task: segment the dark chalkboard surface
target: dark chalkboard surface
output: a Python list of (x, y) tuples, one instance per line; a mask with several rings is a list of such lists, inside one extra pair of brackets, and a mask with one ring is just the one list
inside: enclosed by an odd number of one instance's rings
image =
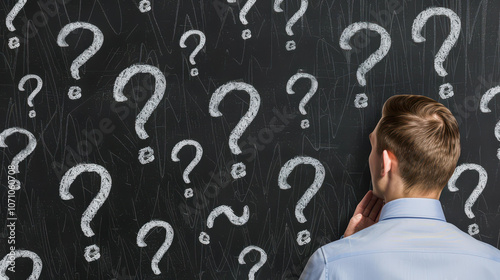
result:
[(457, 169), (441, 197), (447, 221), (480, 240), (500, 248), (500, 192), (498, 185), (500, 134), (497, 123), (499, 108), (495, 94), (500, 91), (499, 34), (500, 3), (496, 1), (418, 1), (414, 0), (360, 1), (307, 0), (265, 1), (112, 0), (102, 1), (61, 0), (3, 1), (0, 5), (6, 21), (1, 27), (0, 130), (1, 149), (0, 192), (0, 253), (2, 272), (10, 279), (78, 279), (248, 279), (297, 279), (310, 255), (321, 246), (341, 237), (358, 202), (370, 187), (368, 135), (379, 121), (382, 104), (391, 96), (404, 93), (421, 94), (438, 100), (451, 110), (460, 123), (462, 152)]

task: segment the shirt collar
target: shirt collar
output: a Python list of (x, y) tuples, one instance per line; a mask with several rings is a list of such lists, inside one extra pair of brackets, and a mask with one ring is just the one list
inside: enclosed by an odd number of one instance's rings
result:
[(400, 198), (391, 201), (385, 204), (382, 209), (379, 220), (379, 221), (396, 218), (416, 218), (433, 219), (440, 220), (446, 222), (444, 214), (441, 203), (439, 200), (427, 198)]

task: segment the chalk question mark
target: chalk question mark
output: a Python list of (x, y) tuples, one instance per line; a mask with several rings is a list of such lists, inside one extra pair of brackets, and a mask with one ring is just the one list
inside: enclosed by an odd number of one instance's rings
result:
[(257, 272), (264, 264), (267, 260), (267, 255), (265, 251), (259, 247), (252, 245), (250, 245), (243, 249), (238, 258), (239, 263), (242, 264), (246, 264), (245, 260), (244, 259), (245, 255), (252, 250), (256, 250), (260, 253), (260, 257), (259, 262), (252, 267), (249, 272), (248, 277), (249, 280), (254, 280), (255, 276)]
[[(475, 216), (471, 209), (477, 199), (484, 189), (486, 185), (488, 177), (485, 169), (481, 166), (477, 164), (468, 163), (464, 163), (456, 168), (453, 174), (448, 182), (448, 188), (450, 192), (455, 192), (459, 190), (456, 186), (456, 182), (463, 172), (467, 170), (476, 170), (479, 174), (479, 180), (477, 185), (465, 203), (464, 210), (469, 219), (473, 219)], [(468, 226), (468, 232), (471, 236), (479, 233), (479, 227), (476, 222)]]
[[(289, 36), (293, 36), (294, 34), (292, 28), (295, 23), (304, 15), (308, 7), (308, 0), (301, 0), (301, 5), (299, 9), (288, 21), (285, 28), (286, 32)], [(290, 51), (296, 49), (296, 44), (294, 40), (290, 40), (286, 42), (286, 50)], [(275, 0), (274, 5), (274, 11), (277, 12), (283, 12), (282, 8), (280, 6), (283, 1), (284, 0)]]
[(35, 253), (31, 251), (25, 250), (14, 250), (12, 256), (9, 252), (0, 262), (0, 280), (9, 280), (9, 278), (6, 274), (6, 270), (15, 259), (20, 258), (28, 258), (32, 260), (33, 264), (32, 272), (30, 276), (29, 276), (27, 280), (35, 280), (39, 279), (43, 266), (41, 258)]
[(151, 9), (151, 4), (149, 0), (141, 0), (139, 3), (139, 10), (143, 13), (149, 12)]
[[(67, 171), (61, 180), (59, 190), (60, 197), (64, 200), (70, 200), (74, 198), (69, 191), (70, 186), (81, 173), (86, 172), (94, 172), (100, 175), (101, 180), (100, 189), (97, 195), (96, 195), (82, 215), (81, 222), (81, 228), (85, 236), (90, 237), (95, 235), (90, 226), (90, 223), (99, 209), (104, 203), (109, 195), (111, 189), (112, 183), (111, 177), (108, 171), (102, 166), (95, 164), (78, 164)], [(95, 261), (100, 258), (100, 248), (95, 244), (86, 247), (84, 255), (87, 262)]]
[[(8, 29), (8, 30), (12, 32), (16, 30), (16, 29), (13, 24), (13, 21), (20, 11), (24, 6), (26, 4), (27, 0), (18, 0), (14, 6), (8, 14), (5, 20), (6, 25)], [(20, 46), (19, 39), (17, 36), (13, 36), (15, 37), (10, 38), (8, 44), (9, 48), (12, 49), (18, 48)]]
[[(77, 29), (85, 29), (90, 30), (93, 34), (93, 41), (90, 47), (88, 48), (74, 60), (71, 65), (70, 70), (71, 74), (74, 79), (78, 80), (80, 79), (79, 68), (89, 60), (93, 56), (97, 53), (103, 44), (104, 40), (104, 36), (100, 29), (94, 25), (86, 22), (74, 22), (66, 25), (61, 29), (58, 35), (57, 40), (57, 44), (61, 47), (68, 47), (66, 40), (67, 35)], [(73, 86), (69, 88), (68, 94), (69, 98), (73, 100), (81, 98), (81, 88), (77, 86)]]
[[(232, 224), (237, 225), (243, 225), (247, 223), (250, 215), (249, 208), (246, 204), (243, 209), (243, 213), (240, 217), (236, 216), (230, 206), (225, 205), (221, 205), (212, 210), (207, 219), (207, 227), (212, 229), (215, 219), (222, 214), (226, 216)], [(210, 236), (205, 232), (201, 232), (199, 238), (200, 243), (207, 245), (210, 243)]]
[[(201, 160), (203, 153), (203, 149), (201, 145), (197, 141), (193, 140), (182, 140), (173, 147), (171, 157), (173, 162), (179, 162), (180, 160), (177, 155), (180, 150), (187, 145), (195, 146), (196, 150), (196, 154), (195, 157), (186, 168), (183, 173), (183, 179), (186, 184), (190, 184), (189, 174), (199, 162)], [(193, 196), (193, 190), (190, 188), (185, 190), (185, 198), (189, 198)]]
[[(380, 47), (376, 52), (372, 54), (361, 64), (359, 66), (357, 70), (357, 79), (360, 86), (366, 86), (366, 81), (365, 77), (367, 72), (369, 71), (388, 54), (391, 44), (391, 38), (388, 32), (384, 28), (377, 24), (365, 22), (357, 22), (350, 25), (342, 32), (339, 43), (341, 48), (345, 50), (351, 50), (352, 48), (349, 43), (352, 36), (359, 31), (365, 29), (379, 33), (381, 37)], [(368, 104), (368, 97), (364, 92), (356, 95), (354, 103), (356, 108), (365, 108)]]
[[(439, 76), (444, 77), (448, 75), (447, 71), (444, 69), (443, 64), (447, 57), (451, 49), (456, 43), (460, 34), (461, 26), (461, 21), (457, 14), (453, 11), (451, 9), (439, 7), (431, 7), (421, 12), (414, 20), (412, 28), (412, 37), (415, 43), (421, 43), (427, 41), (421, 34), (423, 27), (430, 17), (442, 15), (446, 16), (450, 19), (451, 27), (450, 33), (443, 43), (435, 57), (434, 62), (434, 67)], [(441, 98), (446, 99), (454, 95), (452, 84), (447, 83), (440, 86), (439, 94)]]
[[(247, 0), (247, 1), (243, 7), (240, 11), (239, 16), (240, 21), (243, 25), (247, 25), (248, 23), (246, 16), (250, 10), (256, 2), (256, 0)], [(241, 35), (244, 40), (250, 39), (252, 35), (250, 29), (246, 29), (242, 31), (242, 35)], [(227, 0), (228, 3), (236, 3), (236, 0)]]
[[(198, 30), (189, 30), (182, 35), (180, 41), (180, 46), (181, 48), (185, 48), (187, 47), (185, 43), (188, 37), (192, 36), (193, 35), (198, 35), (200, 38), (200, 40), (197, 47), (194, 49), (189, 58), (190, 63), (193, 65), (197, 64), (196, 63), (194, 59), (199, 52), (204, 46), (206, 42), (206, 38), (204, 33), (202, 31)], [(193, 68), (190, 72), (191, 76), (197, 76), (199, 72), (197, 68)]]
[[(308, 92), (301, 100), (299, 104), (299, 111), (300, 111), (302, 115), (306, 115), (307, 113), (304, 107), (309, 101), (316, 92), (318, 88), (318, 84), (317, 79), (313, 76), (309, 74), (305, 73), (298, 73), (294, 75), (288, 80), (286, 87), (286, 90), (288, 94), (294, 94), (296, 93), (292, 89), (297, 80), (304, 78), (309, 79), (311, 82), (311, 86)], [(308, 119), (305, 119), (301, 121), (301, 125), (302, 129), (308, 128), (310, 126), (309, 121)]]
[(36, 139), (32, 133), (22, 128), (14, 127), (6, 129), (0, 133), (0, 147), (6, 148), (8, 147), (5, 141), (6, 138), (15, 133), (20, 133), (26, 135), (28, 138), (28, 143), (25, 149), (19, 152), (12, 160), (11, 165), (14, 166), (14, 172), (19, 174), (19, 163), (21, 162), (29, 155), (35, 150), (37, 143)]
[[(241, 82), (229, 82), (219, 87), (212, 95), (209, 104), (209, 112), (212, 117), (219, 117), (223, 114), (219, 111), (218, 107), (220, 103), (228, 93), (234, 90), (239, 90), (247, 92), (250, 96), (250, 104), (247, 112), (240, 120), (229, 136), (229, 146), (233, 154), (238, 155), (242, 152), (237, 143), (243, 133), (254, 119), (259, 109), (261, 101), (260, 96), (256, 89), (252, 85)], [(232, 165), (231, 175), (234, 179), (243, 178), (246, 174), (246, 167), (244, 163), (240, 162)]]
[[(139, 73), (147, 73), (153, 75), (155, 78), (155, 87), (153, 95), (147, 102), (136, 118), (135, 125), (135, 130), (140, 139), (147, 139), (149, 136), (143, 127), (162, 99), (166, 89), (166, 79), (162, 72), (156, 67), (150, 65), (140, 64), (135, 64), (123, 70), (115, 80), (113, 92), (114, 99), (118, 102), (123, 102), (129, 100), (123, 93), (123, 91), (125, 86), (133, 76)], [(149, 147), (144, 148), (139, 151), (139, 160), (141, 164), (146, 164), (155, 160), (153, 148)]]
[[(500, 92), (500, 86), (496, 86), (488, 90), (482, 97), (480, 101), (480, 108), (481, 112), (486, 113), (490, 113), (491, 111), (488, 107), (489, 102), (491, 101), (494, 96)], [(495, 127), (494, 132), (495, 136), (499, 142), (500, 140), (500, 121), (498, 121)], [(497, 151), (497, 158), (500, 159), (500, 147)]]
[(170, 224), (166, 222), (159, 220), (152, 220), (142, 226), (137, 235), (137, 245), (140, 247), (146, 247), (147, 245), (144, 240), (146, 236), (152, 228), (159, 227), (165, 228), (166, 232), (166, 237), (164, 242), (155, 254), (151, 262), (151, 268), (156, 275), (162, 274), (158, 266), (159, 262), (167, 251), (171, 245), (174, 237), (174, 231)]
[[(305, 223), (307, 220), (304, 215), (303, 212), (305, 208), (313, 197), (318, 191), (321, 187), (323, 183), (325, 176), (325, 170), (323, 165), (316, 159), (309, 157), (302, 156), (298, 156), (286, 162), (279, 172), (278, 184), (281, 189), (290, 189), (291, 187), (287, 182), (288, 177), (295, 168), (297, 166), (300, 164), (305, 164), (312, 165), (315, 169), (315, 177), (313, 182), (296, 204), (295, 211), (295, 215), (297, 219), (300, 223)], [(305, 245), (311, 241), (310, 234), (309, 230), (303, 230), (298, 233), (297, 238), (297, 243), (300, 245)]]
[[(28, 97), (27, 102), (30, 107), (34, 107), (33, 102), (34, 97), (39, 93), (43, 85), (43, 82), (41, 78), (37, 75), (32, 74), (28, 74), (21, 79), (18, 85), (18, 89), (21, 91), (25, 91), (24, 84), (30, 79), (34, 79), (37, 81), (37, 85), (35, 89)], [(33, 119), (36, 115), (36, 111), (34, 110), (30, 110), (29, 113), (29, 117)]]

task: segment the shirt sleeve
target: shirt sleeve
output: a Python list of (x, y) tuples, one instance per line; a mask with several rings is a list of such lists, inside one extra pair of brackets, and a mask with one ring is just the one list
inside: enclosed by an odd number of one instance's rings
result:
[(327, 279), (326, 276), (326, 260), (325, 260), (322, 248), (319, 248), (309, 259), (299, 279), (300, 280), (318, 280), (322, 279), (323, 280)]

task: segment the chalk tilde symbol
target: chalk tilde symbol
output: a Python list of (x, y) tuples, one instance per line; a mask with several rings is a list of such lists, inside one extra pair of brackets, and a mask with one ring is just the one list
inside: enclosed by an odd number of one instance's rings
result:
[(171, 245), (173, 241), (174, 235), (174, 231), (170, 224), (166, 222), (159, 220), (152, 220), (142, 226), (138, 233), (136, 242), (139, 247), (146, 247), (147, 245), (144, 240), (146, 236), (152, 228), (159, 227), (163, 227), (166, 231), (166, 237), (164, 242), (155, 254), (152, 259), (151, 264), (151, 268), (156, 275), (162, 274), (158, 266), (160, 261)]
[(260, 254), (260, 258), (257, 264), (254, 265), (250, 270), (248, 275), (248, 279), (250, 280), (254, 280), (255, 276), (257, 272), (264, 264), (267, 260), (267, 255), (265, 251), (259, 247), (252, 245), (250, 245), (243, 249), (240, 254), (238, 258), (239, 263), (242, 264), (246, 264), (244, 258), (246, 254), (253, 250), (257, 250)]
[[(17, 16), (21, 9), (23, 9), (24, 5), (26, 4), (27, 0), (17, 0), (16, 4), (14, 6), (8, 14), (5, 20), (6, 25), (8, 29), (8, 30), (12, 32), (16, 30), (16, 29), (13, 24), (13, 21)], [(14, 49), (19, 47), (20, 46), (19, 39), (17, 36), (16, 36), (9, 38), (9, 40), (8, 45), (10, 49)]]
[[(155, 78), (155, 87), (153, 95), (146, 103), (143, 108), (137, 116), (135, 122), (135, 131), (140, 139), (147, 139), (149, 136), (143, 127), (162, 99), (166, 89), (166, 79), (162, 72), (156, 67), (150, 65), (140, 64), (136, 64), (127, 68), (121, 72), (115, 81), (113, 92), (114, 99), (118, 102), (123, 102), (129, 100), (123, 93), (124, 87), (134, 75), (141, 73), (147, 73), (153, 75)], [(138, 158), (141, 164), (146, 164), (154, 161), (154, 150), (149, 146), (140, 150)]]
[[(370, 55), (364, 62), (360, 64), (357, 70), (357, 79), (360, 86), (366, 86), (366, 73), (370, 70), (387, 55), (391, 46), (391, 38), (388, 32), (384, 28), (377, 24), (365, 22), (357, 22), (348, 26), (342, 33), (339, 41), (341, 49), (348, 50), (353, 50), (349, 43), (350, 40), (353, 35), (361, 30), (366, 29), (379, 33), (381, 37), (380, 46), (378, 50)], [(356, 108), (365, 108), (368, 104), (368, 97), (364, 92), (356, 95), (354, 103)]]
[[(195, 58), (197, 54), (198, 54), (200, 50), (202, 50), (206, 42), (206, 38), (204, 33), (202, 31), (198, 30), (189, 30), (182, 35), (180, 41), (180, 46), (181, 48), (185, 48), (188, 46), (184, 43), (187, 39), (187, 38), (193, 35), (198, 35), (200, 39), (200, 40), (197, 46), (190, 55), (189, 60), (192, 65), (196, 65)], [(199, 72), (197, 68), (193, 68), (190, 72), (191, 76), (197, 76)]]
[[(85, 236), (90, 237), (95, 235), (90, 226), (90, 223), (99, 209), (104, 203), (109, 195), (111, 189), (112, 183), (111, 177), (108, 171), (102, 166), (95, 164), (78, 164), (67, 171), (64, 175), (60, 183), (59, 194), (62, 200), (70, 200), (74, 198), (69, 191), (71, 185), (79, 175), (85, 172), (94, 172), (100, 175), (101, 180), (100, 183), (100, 189), (97, 195), (96, 195), (82, 215), (81, 222), (81, 228)], [(100, 258), (100, 248), (95, 244), (86, 247), (84, 255), (87, 262), (95, 261)]]
[[(450, 192), (455, 192), (459, 190), (456, 186), (456, 182), (463, 172), (467, 170), (476, 170), (479, 174), (479, 179), (478, 183), (465, 203), (464, 210), (468, 218), (471, 219), (475, 218), (475, 216), (471, 209), (481, 193), (482, 193), (487, 183), (488, 177), (486, 170), (481, 166), (477, 164), (468, 163), (464, 163), (456, 168), (453, 174), (448, 182), (448, 188)], [(476, 222), (468, 226), (468, 232), (471, 236), (479, 233), (479, 227)]]
[[(500, 86), (496, 86), (488, 90), (482, 97), (480, 103), (480, 108), (481, 112), (486, 113), (490, 113), (491, 111), (488, 107), (489, 102), (493, 99), (492, 98), (500, 92)], [(497, 140), (500, 141), (500, 119), (496, 124), (494, 131), (494, 134)], [(497, 158), (500, 159), (500, 147), (497, 151)]]
[[(86, 22), (74, 22), (66, 25), (61, 29), (58, 35), (57, 40), (57, 44), (61, 47), (67, 47), (69, 46), (66, 41), (66, 37), (72, 32), (77, 29), (85, 29), (91, 31), (93, 34), (93, 41), (90, 47), (89, 47), (72, 62), (70, 69), (71, 74), (74, 79), (78, 80), (80, 79), (79, 68), (89, 60), (93, 56), (97, 53), (102, 46), (104, 41), (104, 36), (100, 29), (94, 25)], [(77, 86), (71, 86), (68, 92), (68, 97), (73, 100), (81, 98), (81, 88)]]
[[(308, 0), (301, 0), (301, 5), (298, 11), (287, 21), (285, 30), (287, 34), (287, 35), (292, 36), (294, 35), (292, 28), (295, 23), (300, 19), (302, 18), (306, 11), (308, 7)], [(286, 50), (290, 51), (296, 49), (296, 43), (294, 40), (290, 40), (286, 42)], [(284, 0), (275, 0), (274, 5), (274, 11), (277, 12), (283, 12), (283, 10), (280, 6), (283, 1)]]
[[(243, 7), (240, 11), (239, 16), (240, 21), (243, 25), (247, 25), (248, 23), (246, 16), (250, 10), (256, 2), (256, 0), (247, 0), (247, 1)], [(250, 29), (246, 29), (242, 31), (242, 35), (241, 35), (244, 40), (250, 39), (252, 35)], [(236, 3), (236, 0), (227, 0), (228, 3)]]
[[(461, 26), (461, 21), (457, 14), (453, 11), (451, 9), (439, 7), (431, 7), (421, 12), (414, 20), (412, 28), (412, 37), (415, 43), (421, 43), (427, 40), (421, 35), (422, 29), (430, 17), (442, 15), (446, 16), (450, 19), (451, 27), (450, 33), (443, 43), (435, 57), (434, 62), (434, 67), (439, 76), (444, 77), (448, 75), (447, 71), (444, 69), (443, 64), (447, 57), (451, 49), (456, 43), (460, 34)], [(454, 96), (453, 87), (449, 82), (440, 86), (439, 94), (441, 98), (445, 99)]]
[[(313, 76), (309, 74), (305, 73), (298, 73), (294, 75), (288, 80), (286, 87), (286, 90), (288, 94), (296, 94), (293, 90), (293, 86), (297, 81), (298, 80), (303, 78), (308, 79), (311, 81), (311, 86), (309, 90), (306, 95), (302, 98), (299, 104), (299, 111), (300, 111), (302, 115), (306, 115), (307, 113), (304, 107), (309, 101), (316, 92), (318, 88), (318, 84), (317, 79)], [(310, 126), (309, 119), (306, 119), (302, 120), (301, 125), (302, 129), (306, 129)]]
[[(214, 224), (215, 219), (222, 214), (226, 216), (232, 224), (237, 225), (243, 225), (247, 223), (250, 215), (249, 208), (246, 204), (243, 209), (243, 213), (240, 217), (236, 216), (234, 212), (230, 206), (225, 205), (221, 205), (212, 210), (207, 219), (207, 227), (212, 228)], [(210, 243), (210, 236), (205, 232), (200, 232), (199, 239), (200, 243), (207, 245)]]
[[(212, 95), (209, 104), (209, 112), (212, 117), (219, 117), (223, 115), (218, 108), (221, 102), (228, 93), (235, 90), (239, 90), (247, 92), (250, 97), (250, 103), (249, 108), (245, 115), (240, 120), (229, 136), (229, 146), (233, 154), (237, 155), (242, 153), (242, 152), (238, 145), (238, 140), (256, 116), (260, 107), (261, 100), (258, 92), (253, 86), (242, 82), (229, 82), (219, 87)], [(231, 174), (234, 179), (243, 178), (246, 174), (246, 167), (244, 163), (240, 162), (232, 165)]]
[[(180, 150), (187, 145), (195, 146), (196, 150), (196, 154), (195, 157), (186, 168), (183, 174), (183, 179), (186, 184), (190, 184), (189, 174), (200, 161), (202, 157), (203, 153), (203, 149), (201, 145), (197, 141), (193, 140), (182, 140), (174, 146), (172, 150), (171, 159), (175, 162), (179, 162), (180, 160), (177, 155)], [(193, 196), (193, 192), (192, 188), (186, 189), (184, 194), (187, 199)]]
[(12, 261), (18, 258), (28, 258), (32, 260), (33, 264), (32, 273), (26, 280), (35, 280), (39, 279), (43, 266), (41, 258), (35, 253), (31, 251), (25, 250), (14, 250), (13, 255), (7, 254), (0, 262), (0, 280), (9, 280), (9, 277), (5, 274)]
[[(295, 216), (300, 223), (305, 223), (307, 220), (303, 213), (304, 210), (314, 196), (322, 186), (325, 176), (325, 170), (323, 165), (316, 159), (310, 157), (298, 156), (286, 162), (279, 172), (278, 184), (281, 189), (290, 189), (291, 187), (287, 182), (288, 177), (291, 173), (298, 165), (303, 164), (312, 165), (315, 169), (315, 177), (313, 182), (296, 204), (295, 211)], [(311, 241), (309, 230), (302, 230), (297, 235), (297, 243), (300, 245), (305, 245)]]
[(0, 147), (6, 148), (8, 147), (5, 142), (6, 138), (15, 133), (23, 134), (27, 136), (29, 141), (25, 149), (19, 152), (12, 160), (11, 165), (14, 166), (14, 172), (19, 174), (19, 163), (21, 162), (36, 149), (37, 143), (35, 136), (30, 132), (25, 129), (16, 127), (6, 129), (0, 133)]
[[(25, 91), (25, 90), (24, 86), (27, 81), (31, 79), (35, 79), (37, 81), (37, 85), (35, 89), (27, 98), (27, 102), (30, 107), (34, 107), (33, 102), (33, 100), (35, 97), (40, 91), (43, 85), (43, 81), (42, 80), (38, 75), (33, 74), (29, 74), (25, 76), (19, 81), (18, 88), (21, 91)], [(29, 111), (29, 116), (30, 118), (34, 118), (36, 116), (36, 112), (34, 109)]]

